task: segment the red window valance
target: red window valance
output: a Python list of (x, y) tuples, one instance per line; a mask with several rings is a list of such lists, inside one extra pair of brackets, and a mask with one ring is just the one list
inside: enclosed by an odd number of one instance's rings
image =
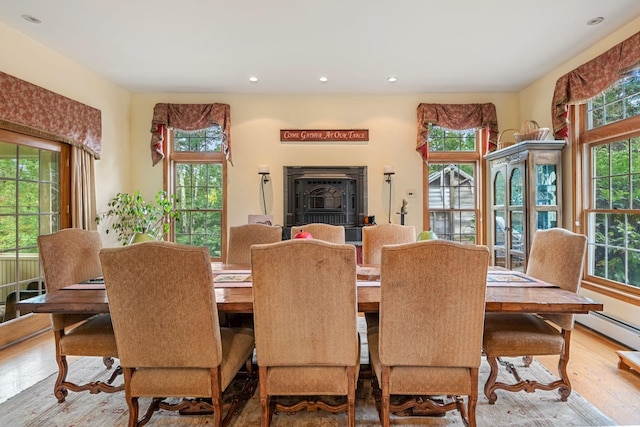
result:
[(160, 103), (155, 105), (154, 110), (151, 128), (152, 137), (151, 142), (151, 153), (153, 166), (164, 158), (163, 137), (165, 128), (173, 128), (185, 131), (194, 131), (208, 128), (215, 124), (220, 126), (223, 134), (222, 149), (228, 161), (232, 163), (231, 151), (230, 124), (230, 106), (226, 104), (174, 104)]
[(101, 151), (101, 111), (2, 72), (0, 72), (0, 127), (10, 130), (77, 146), (82, 148), (98, 159)]
[(589, 99), (606, 89), (628, 73), (640, 66), (640, 31), (597, 57), (559, 78), (556, 84), (552, 104), (552, 117), (554, 134), (557, 139), (564, 139), (568, 137), (567, 114), (567, 104), (573, 104), (584, 103)]
[(457, 130), (461, 130), (473, 128), (484, 128), (489, 131), (488, 146), (484, 147), (485, 152), (493, 149), (496, 145), (498, 130), (498, 126), (496, 110), (494, 104), (490, 103), (478, 104), (430, 104), (420, 103), (417, 109), (418, 121), (417, 144), (416, 149), (426, 161), (429, 153), (428, 140), (429, 124), (435, 125), (449, 129)]

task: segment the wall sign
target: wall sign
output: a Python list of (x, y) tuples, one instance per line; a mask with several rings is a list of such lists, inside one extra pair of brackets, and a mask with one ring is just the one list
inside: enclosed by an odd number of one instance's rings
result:
[(369, 129), (333, 130), (305, 130), (295, 129), (289, 130), (285, 129), (280, 131), (280, 141), (285, 142), (294, 141), (299, 142), (312, 141), (369, 141)]

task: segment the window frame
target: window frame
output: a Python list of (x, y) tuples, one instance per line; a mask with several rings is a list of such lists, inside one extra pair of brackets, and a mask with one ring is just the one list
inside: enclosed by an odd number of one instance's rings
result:
[[(164, 145), (163, 173), (163, 188), (169, 195), (176, 195), (175, 184), (175, 166), (178, 164), (222, 164), (223, 195), (221, 215), (221, 257), (211, 256), (211, 262), (223, 262), (226, 260), (227, 244), (227, 212), (228, 208), (227, 199), (227, 170), (228, 168), (226, 156), (222, 150), (218, 152), (182, 152), (173, 150), (174, 138), (174, 130), (169, 128), (165, 128), (164, 133), (164, 140), (168, 142)], [(171, 219), (169, 235), (169, 240), (175, 243), (175, 219)]]
[[(45, 139), (0, 128), (0, 141), (9, 144), (14, 144), (18, 146), (27, 147), (59, 153), (59, 180), (58, 184), (59, 200), (59, 229), (69, 228), (71, 225), (71, 212), (70, 208), (71, 196), (71, 177), (70, 172), (71, 150), (71, 146), (65, 143)], [(23, 331), (18, 327), (15, 337), (19, 338), (33, 333), (28, 327)], [(40, 269), (40, 283), (38, 291), (41, 292), (45, 289), (42, 286), (43, 281), (41, 266)], [(25, 318), (32, 313), (19, 314), (14, 320)], [(37, 231), (40, 235), (41, 228)], [(0, 325), (4, 325), (4, 321)]]
[[(640, 136), (640, 116), (635, 116), (616, 121), (593, 129), (588, 129), (587, 104), (569, 105), (569, 112), (572, 147), (573, 184), (575, 231), (587, 235), (590, 241), (592, 240), (589, 235), (589, 215), (595, 211), (605, 213), (613, 210), (594, 209), (590, 206), (593, 189), (591, 149), (596, 146), (608, 144)], [(632, 304), (640, 306), (640, 287), (636, 287), (589, 274), (589, 254), (587, 254), (584, 265), (582, 284), (583, 287)], [(634, 209), (624, 210), (616, 209), (614, 213), (637, 213)]]
[(430, 222), (431, 210), (429, 206), (429, 168), (430, 164), (473, 164), (475, 176), (476, 205), (474, 209), (476, 218), (476, 244), (486, 244), (486, 236), (485, 223), (483, 215), (486, 206), (485, 193), (486, 172), (485, 161), (483, 161), (482, 147), (486, 146), (489, 137), (487, 128), (479, 128), (475, 130), (475, 139), (476, 147), (474, 151), (429, 151), (429, 155), (428, 160), (422, 162), (422, 173), (423, 217), (422, 221), (424, 231), (432, 228)]

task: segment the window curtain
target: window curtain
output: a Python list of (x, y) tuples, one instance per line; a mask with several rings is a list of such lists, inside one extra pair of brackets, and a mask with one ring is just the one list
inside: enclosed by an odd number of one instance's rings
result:
[(215, 124), (221, 126), (223, 137), (222, 146), (223, 152), (228, 162), (232, 164), (230, 129), (230, 106), (227, 104), (174, 104), (160, 103), (155, 105), (153, 115), (151, 130), (151, 153), (152, 163), (154, 166), (164, 158), (164, 135), (166, 128), (173, 128), (185, 131), (194, 131), (208, 128)]
[(79, 228), (87, 230), (97, 230), (97, 225), (95, 221), (96, 213), (94, 165), (94, 159), (89, 153), (77, 147), (72, 147), (71, 158), (71, 226), (75, 228)]
[(486, 129), (489, 134), (487, 145), (483, 149), (483, 153), (494, 150), (497, 145), (498, 127), (497, 116), (495, 107), (493, 103), (475, 104), (430, 104), (420, 103), (417, 109), (418, 121), (417, 144), (416, 149), (425, 161), (428, 160), (429, 152), (429, 124), (435, 125), (449, 129), (456, 130), (461, 130), (473, 128), (481, 128)]
[(72, 183), (71, 196), (71, 223), (72, 227), (90, 230), (97, 229), (94, 219), (96, 211), (94, 173), (94, 160), (99, 159), (101, 150), (101, 111), (4, 73), (0, 71), (0, 127), (6, 129), (72, 145), (71, 159), (72, 163), (71, 179)]
[(606, 89), (626, 74), (640, 68), (640, 32), (639, 32), (595, 58), (561, 77), (557, 80), (552, 101), (552, 117), (554, 134), (557, 139), (568, 139), (568, 105), (584, 103), (589, 99)]

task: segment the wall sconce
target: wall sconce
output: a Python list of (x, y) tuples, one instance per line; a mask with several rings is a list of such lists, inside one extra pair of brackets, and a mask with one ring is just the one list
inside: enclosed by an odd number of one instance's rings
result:
[(395, 174), (394, 170), (392, 166), (385, 165), (384, 168), (384, 174), (386, 177), (385, 181), (389, 184), (391, 184), (391, 175), (393, 175)]
[(384, 168), (385, 182), (390, 185), (389, 186), (389, 195), (388, 216), (388, 222), (391, 223), (391, 213), (392, 191), (392, 183), (391, 176), (395, 174), (393, 167), (385, 164)]
[(269, 182), (269, 177), (270, 173), (269, 166), (265, 165), (261, 165), (259, 166), (258, 167), (258, 174), (262, 176), (262, 180), (263, 184)]
[(265, 184), (269, 182), (269, 177), (270, 173), (269, 166), (265, 165), (259, 165), (258, 168), (258, 174), (262, 176), (261, 183), (261, 189), (263, 205), (264, 210), (264, 214), (267, 215), (266, 201), (265, 194), (265, 190), (264, 188)]

